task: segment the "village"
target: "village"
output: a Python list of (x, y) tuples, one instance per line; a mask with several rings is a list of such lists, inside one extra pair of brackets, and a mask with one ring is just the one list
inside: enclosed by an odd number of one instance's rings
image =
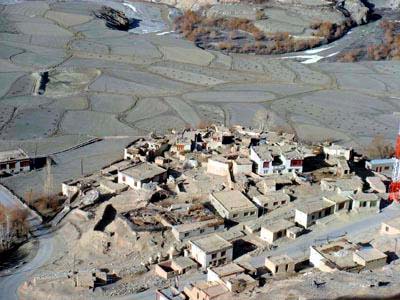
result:
[[(205, 299), (252, 298), (270, 283), (315, 272), (333, 273), (337, 271), (349, 273), (377, 272), (397, 261), (397, 239), (400, 235), (400, 219), (396, 204), (389, 203), (387, 189), (394, 163), (392, 158), (366, 161), (352, 149), (329, 143), (310, 146), (297, 142), (295, 134), (260, 130), (236, 126), (229, 128), (218, 125), (210, 125), (200, 129), (187, 129), (162, 136), (151, 135), (134, 141), (123, 150), (123, 159), (115, 162), (92, 174), (62, 183), (62, 193), (65, 200), (62, 210), (49, 222), (65, 240), (64, 251), (47, 271), (41, 271), (19, 288), (22, 295), (44, 295), (50, 291), (56, 295), (72, 294), (85, 297), (91, 293), (110, 296), (144, 292), (143, 299)], [(21, 162), (2, 163), (2, 169), (17, 172), (28, 166), (27, 157), (20, 150)], [(362, 230), (347, 232), (358, 223), (365, 226)], [(312, 289), (325, 285), (325, 282), (314, 282)], [(381, 289), (391, 285), (387, 283), (377, 284)], [(374, 231), (374, 224), (381, 229)]]

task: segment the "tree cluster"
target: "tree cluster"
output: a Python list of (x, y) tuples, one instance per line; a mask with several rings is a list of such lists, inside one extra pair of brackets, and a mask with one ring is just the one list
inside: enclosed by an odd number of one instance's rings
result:
[(13, 207), (8, 207), (0, 204), (0, 251), (7, 250), (11, 248), (13, 244), (22, 238), (26, 237), (28, 233), (29, 225), (27, 220), (28, 214), (26, 210), (21, 209)]
[[(188, 39), (199, 44), (202, 43), (208, 47), (215, 48), (223, 51), (237, 53), (252, 53), (264, 55), (277, 54), (300, 51), (312, 48), (332, 41), (342, 36), (352, 26), (352, 22), (347, 20), (341, 24), (333, 24), (329, 22), (317, 22), (310, 27), (315, 31), (313, 37), (305, 39), (296, 39), (287, 32), (279, 32), (267, 35), (257, 27), (254, 24), (251, 20), (240, 18), (222, 18), (206, 17), (198, 13), (189, 10), (175, 20), (175, 29)], [(253, 38), (243, 38), (243, 31)]]

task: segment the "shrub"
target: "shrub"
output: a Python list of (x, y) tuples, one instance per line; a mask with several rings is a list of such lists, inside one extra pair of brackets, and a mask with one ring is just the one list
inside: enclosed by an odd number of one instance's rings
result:
[(362, 53), (362, 49), (354, 49), (348, 52), (343, 55), (342, 56), (339, 60), (339, 61), (344, 62), (354, 62), (358, 61), (359, 57)]
[(255, 17), (256, 20), (261, 20), (266, 19), (266, 16), (264, 11), (260, 9), (259, 8), (256, 12)]
[(233, 44), (230, 42), (222, 42), (218, 43), (218, 48), (221, 50), (232, 50), (233, 48)]

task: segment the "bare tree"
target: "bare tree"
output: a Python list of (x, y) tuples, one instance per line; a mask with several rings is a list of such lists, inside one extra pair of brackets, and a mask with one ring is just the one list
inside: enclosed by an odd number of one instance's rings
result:
[(376, 134), (378, 135), (375, 135), (371, 142), (367, 147), (366, 152), (369, 158), (387, 158), (393, 155), (394, 151), (394, 149), (393, 145), (389, 142), (387, 142), (384, 136), (380, 134)]
[(263, 131), (268, 130), (268, 123), (270, 120), (270, 115), (267, 110), (263, 109), (258, 109), (260, 110), (257, 110), (253, 118), (253, 122), (257, 128)]

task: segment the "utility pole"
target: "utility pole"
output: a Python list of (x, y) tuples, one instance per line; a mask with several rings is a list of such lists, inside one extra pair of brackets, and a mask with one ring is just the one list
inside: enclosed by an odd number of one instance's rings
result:
[(81, 172), (81, 176), (83, 176), (83, 170), (84, 172), (83, 165), (83, 160), (81, 157), (80, 162)]
[(53, 189), (53, 180), (51, 166), (51, 159), (52, 158), (48, 157), (46, 159), (46, 166), (45, 177), (44, 190), (45, 196), (47, 199), (47, 201), (49, 201), (51, 197)]

